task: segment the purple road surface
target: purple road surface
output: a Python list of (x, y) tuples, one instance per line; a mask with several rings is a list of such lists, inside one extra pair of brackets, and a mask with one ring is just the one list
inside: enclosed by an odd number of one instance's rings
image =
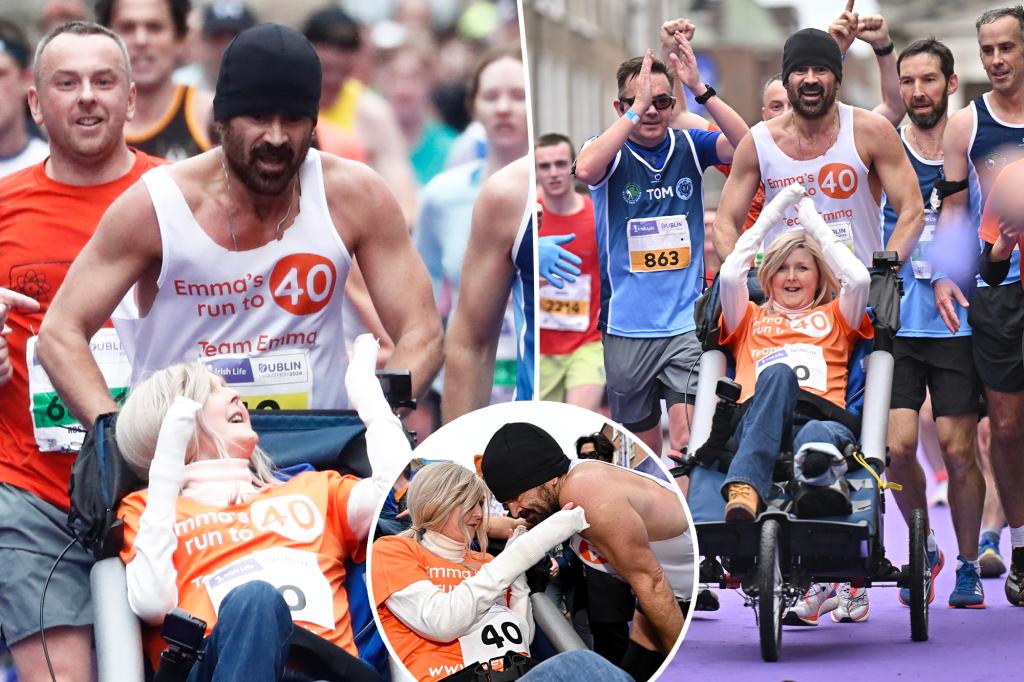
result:
[[(696, 680), (765, 682), (826, 680), (830, 682), (945, 681), (1018, 679), (1022, 633), (1024, 629), (1024, 608), (1009, 606), (1003, 591), (1004, 577), (983, 580), (987, 607), (983, 610), (949, 610), (946, 602), (955, 582), (955, 559), (957, 551), (948, 507), (931, 507), (929, 513), (947, 564), (938, 577), (936, 595), (929, 614), (929, 641), (911, 642), (909, 610), (898, 603), (896, 587), (876, 587), (869, 590), (871, 611), (868, 621), (860, 623), (835, 623), (825, 614), (816, 627), (784, 627), (780, 661), (768, 664), (761, 659), (754, 610), (744, 607), (740, 592), (720, 589), (721, 609), (716, 612), (695, 614), (682, 646), (660, 680)], [(907, 528), (890, 494), (886, 504), (885, 543), (888, 558), (897, 566), (907, 562)], [(1000, 550), (1009, 564), (1009, 533), (1004, 529)]]

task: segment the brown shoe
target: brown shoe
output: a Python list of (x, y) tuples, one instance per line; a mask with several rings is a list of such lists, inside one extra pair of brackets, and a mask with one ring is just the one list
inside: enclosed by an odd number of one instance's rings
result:
[(727, 496), (728, 500), (725, 512), (725, 521), (753, 522), (757, 515), (759, 500), (758, 493), (750, 484), (736, 482), (727, 485)]

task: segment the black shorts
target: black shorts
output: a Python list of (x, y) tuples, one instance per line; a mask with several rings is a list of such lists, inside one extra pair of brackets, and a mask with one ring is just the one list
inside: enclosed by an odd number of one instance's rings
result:
[(980, 287), (975, 290), (968, 312), (968, 321), (973, 331), (973, 354), (975, 367), (981, 383), (987, 388), (1006, 393), (1024, 391), (1024, 361), (1022, 357), (1022, 338), (1024, 334), (1024, 290), (1019, 282), (992, 287)]
[(972, 338), (968, 336), (946, 338), (896, 337), (893, 350), (894, 364), (891, 409), (905, 408), (919, 411), (924, 401), (926, 385), (931, 395), (933, 413), (935, 417), (968, 414), (977, 414), (980, 385), (972, 359)]

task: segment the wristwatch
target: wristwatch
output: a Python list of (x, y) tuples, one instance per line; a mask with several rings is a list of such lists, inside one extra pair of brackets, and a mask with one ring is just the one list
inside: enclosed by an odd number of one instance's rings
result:
[(705, 83), (706, 91), (702, 95), (693, 97), (695, 102), (702, 105), (706, 103), (708, 100), (717, 95), (716, 90), (709, 84)]
[(878, 56), (884, 56), (890, 54), (894, 51), (894, 43), (890, 40), (889, 44), (881, 48), (873, 48), (874, 53)]

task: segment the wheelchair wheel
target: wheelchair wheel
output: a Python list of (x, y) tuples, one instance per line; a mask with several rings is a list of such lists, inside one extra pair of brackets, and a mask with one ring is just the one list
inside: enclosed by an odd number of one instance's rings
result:
[(912, 641), (926, 641), (928, 637), (928, 579), (926, 575), (929, 570), (926, 552), (926, 536), (924, 511), (917, 509), (912, 512), (910, 524), (910, 545), (909, 549), (910, 593), (911, 637)]
[(780, 527), (777, 520), (768, 520), (763, 523), (761, 531), (757, 573), (758, 591), (758, 613), (760, 642), (762, 658), (766, 661), (773, 662), (779, 660), (781, 647), (782, 622), (784, 607), (778, 538)]

